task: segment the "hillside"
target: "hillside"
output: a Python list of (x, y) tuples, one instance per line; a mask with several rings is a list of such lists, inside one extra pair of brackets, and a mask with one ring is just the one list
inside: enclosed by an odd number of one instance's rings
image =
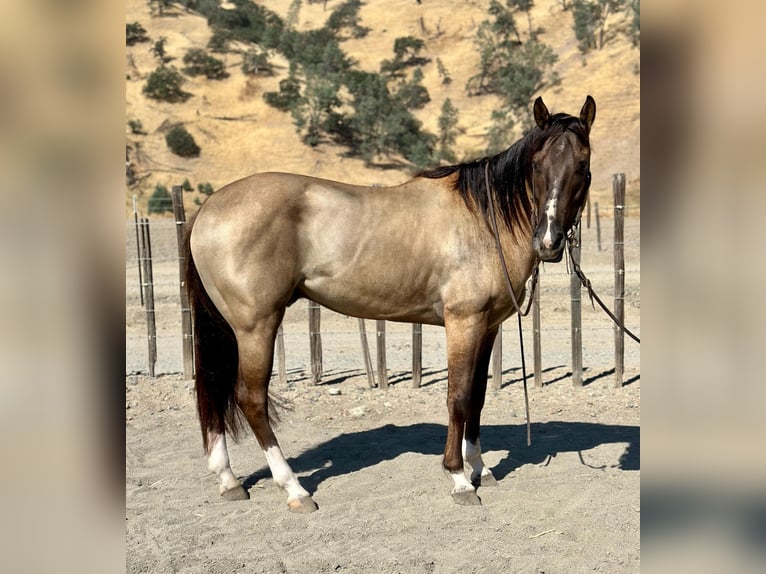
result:
[[(126, 135), (130, 157), (141, 183), (126, 191), (126, 208), (135, 192), (142, 210), (156, 183), (172, 186), (188, 179), (196, 189), (197, 183), (210, 182), (215, 188), (254, 172), (272, 170), (289, 171), (355, 183), (388, 185), (400, 183), (410, 177), (405, 169), (372, 169), (360, 159), (346, 157), (345, 148), (326, 143), (313, 148), (303, 144), (294, 129), (290, 115), (266, 105), (262, 93), (278, 89), (279, 81), (287, 76), (288, 62), (279, 55), (270, 58), (277, 66), (275, 76), (248, 78), (240, 71), (241, 55), (233, 53), (215, 55), (225, 61), (229, 77), (221, 81), (187, 76), (183, 89), (193, 95), (184, 103), (169, 104), (146, 98), (141, 91), (148, 74), (158, 66), (149, 42), (126, 47)], [(637, 206), (640, 188), (640, 52), (621, 34), (609, 40), (603, 49), (581, 56), (572, 28), (572, 11), (563, 11), (560, 0), (537, 0), (530, 14), (540, 40), (553, 48), (559, 58), (554, 67), (562, 83), (541, 93), (550, 110), (577, 114), (587, 93), (593, 95), (599, 108), (592, 134), (592, 197), (606, 205), (611, 204), (611, 174), (626, 172), (630, 205)], [(442, 103), (448, 96), (459, 111), (460, 134), (456, 146), (457, 157), (465, 160), (482, 154), (486, 143), (484, 135), (498, 99), (491, 95), (469, 97), (464, 89), (467, 79), (475, 73), (479, 58), (473, 38), (479, 24), (486, 19), (489, 0), (467, 0), (457, 9), (450, 0), (367, 0), (361, 9), (361, 25), (371, 29), (364, 38), (344, 40), (342, 47), (364, 70), (377, 71), (381, 60), (391, 58), (395, 38), (410, 35), (425, 41), (424, 55), (432, 60), (422, 68), (431, 103), (415, 113), (426, 129), (435, 133)], [(165, 10), (164, 17), (153, 16), (147, 0), (126, 0), (126, 22), (140, 22), (152, 42), (164, 35), (167, 52), (176, 68), (183, 68), (182, 57), (190, 47), (205, 48), (212, 33), (204, 17), (175, 6)], [(203, 150), (198, 158), (184, 160), (168, 151), (164, 138), (168, 127), (182, 121)], [(328, 0), (326, 12), (322, 3), (302, 2), (297, 30), (319, 28), (340, 0)], [(291, 3), (287, 0), (264, 0), (257, 2), (284, 18)], [(437, 72), (436, 57), (443, 61), (453, 81), (444, 86)], [(145, 134), (135, 136), (127, 126), (129, 120), (140, 120)], [(192, 209), (199, 192), (184, 194), (188, 209)], [(520, 19), (519, 26), (525, 32), (527, 23)], [(509, 145), (521, 134), (512, 134)]]

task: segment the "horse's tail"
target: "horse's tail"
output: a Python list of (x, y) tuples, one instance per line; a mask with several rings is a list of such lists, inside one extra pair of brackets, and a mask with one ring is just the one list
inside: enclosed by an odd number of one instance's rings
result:
[(239, 360), (237, 344), (234, 332), (215, 306), (205, 290), (197, 270), (191, 251), (190, 238), (196, 215), (195, 213), (188, 221), (185, 245), (185, 279), (194, 326), (194, 347), (196, 378), (195, 383), (198, 413), (205, 452), (209, 452), (209, 432), (221, 434), (226, 431), (235, 439), (243, 425), (240, 411), (236, 398), (236, 389), (239, 373)]

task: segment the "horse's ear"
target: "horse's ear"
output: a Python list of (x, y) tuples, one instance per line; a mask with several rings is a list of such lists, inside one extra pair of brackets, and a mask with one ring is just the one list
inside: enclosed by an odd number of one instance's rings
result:
[(596, 105), (594, 99), (589, 95), (588, 95), (580, 113), (580, 120), (585, 127), (588, 134), (590, 133), (591, 127), (595, 119), (596, 111)]
[(550, 116), (549, 112), (541, 97), (538, 97), (534, 103), (534, 116), (536, 124), (542, 129), (544, 129), (547, 127)]

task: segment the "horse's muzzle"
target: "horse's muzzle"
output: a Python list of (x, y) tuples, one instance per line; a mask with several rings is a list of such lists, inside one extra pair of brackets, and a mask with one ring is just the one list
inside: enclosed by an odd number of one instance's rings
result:
[(533, 240), (533, 246), (539, 259), (544, 262), (559, 262), (562, 260), (565, 246), (565, 238), (563, 234), (560, 234), (555, 237), (552, 242), (546, 245), (544, 241), (535, 236)]

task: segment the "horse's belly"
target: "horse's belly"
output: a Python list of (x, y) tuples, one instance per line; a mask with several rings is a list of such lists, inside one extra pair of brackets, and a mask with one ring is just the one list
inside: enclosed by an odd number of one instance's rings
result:
[(437, 294), (413, 284), (404, 282), (390, 276), (367, 282), (352, 279), (328, 278), (307, 279), (299, 289), (303, 295), (335, 311), (346, 315), (368, 319), (383, 319), (393, 321), (413, 322), (437, 325), (443, 325), (443, 306)]

